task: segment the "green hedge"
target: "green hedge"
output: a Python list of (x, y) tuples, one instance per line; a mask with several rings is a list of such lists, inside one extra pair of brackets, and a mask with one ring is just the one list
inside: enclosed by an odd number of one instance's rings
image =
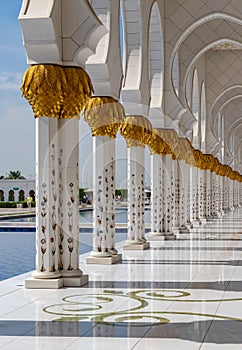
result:
[[(17, 206), (17, 204), (23, 204), (23, 208), (27, 208), (28, 207), (27, 205), (27, 201), (20, 201), (16, 202), (0, 202), (0, 208), (16, 208)], [(33, 201), (31, 204), (32, 207), (35, 207), (36, 205), (35, 201), (34, 203)]]

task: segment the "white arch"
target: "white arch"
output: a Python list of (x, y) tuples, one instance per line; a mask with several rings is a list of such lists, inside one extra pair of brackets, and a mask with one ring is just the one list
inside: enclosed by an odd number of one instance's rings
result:
[(213, 42), (207, 45), (195, 55), (193, 59), (190, 63), (185, 72), (183, 81), (182, 84), (184, 90), (186, 86), (186, 82), (188, 78), (191, 68), (199, 58), (209, 50), (218, 44), (226, 42), (230, 42), (241, 46), (242, 48), (242, 43), (237, 42), (239, 41), (235, 41), (225, 38), (227, 39), (220, 39)]
[[(232, 124), (226, 132), (225, 137), (226, 145), (229, 146), (230, 140), (232, 135), (237, 129), (241, 127), (242, 123), (242, 117), (240, 117), (233, 123)], [(228, 146), (229, 151), (231, 151), (231, 150)]]
[(102, 1), (98, 0), (90, 0), (91, 5), (100, 20), (107, 29), (107, 33), (99, 42), (95, 54), (89, 57), (86, 64), (86, 69), (92, 80), (96, 96), (97, 95), (109, 95), (119, 99), (123, 72), (121, 52), (120, 31), (120, 0), (111, 0), (113, 1), (105, 0)]
[(150, 66), (149, 64), (150, 77), (151, 91), (151, 95), (150, 108), (155, 107), (162, 108), (163, 91), (164, 69), (164, 58), (163, 35), (163, 31), (161, 18), (159, 8), (157, 2), (154, 2), (151, 10), (149, 28), (149, 60)]
[[(242, 85), (235, 85), (228, 88), (218, 95), (216, 99), (214, 101), (210, 109), (209, 115), (210, 115), (210, 128), (213, 132), (213, 125), (216, 125), (217, 115), (228, 103), (238, 98), (242, 97), (242, 89)], [(224, 103), (223, 101), (219, 102), (230, 92), (233, 92), (233, 95), (229, 98), (226, 99)], [(241, 92), (240, 94), (238, 90), (241, 90)], [(219, 107), (216, 106), (220, 103)], [(213, 112), (215, 109), (215, 113)], [(217, 107), (217, 112), (216, 110)]]
[(242, 89), (242, 85), (234, 85), (230, 87), (223, 91), (222, 93), (217, 96), (213, 103), (211, 107), (210, 112), (211, 114), (211, 112), (215, 107), (215, 106), (223, 96), (224, 95), (228, 93), (228, 92), (238, 88), (241, 89)]
[(185, 95), (186, 103), (190, 109), (191, 107), (191, 71), (190, 69), (188, 76), (188, 78), (185, 85)]
[(174, 59), (174, 63), (172, 67), (172, 83), (173, 89), (177, 96), (179, 95), (179, 90), (180, 78), (179, 61), (179, 57), (178, 52), (177, 52)]
[(206, 152), (206, 97), (205, 86), (205, 82), (203, 81), (201, 86), (200, 103), (200, 108), (201, 112), (200, 119), (200, 124), (201, 142), (201, 150), (204, 152)]
[(199, 109), (200, 105), (199, 98), (199, 92), (198, 73), (196, 68), (195, 68), (193, 73), (192, 88), (192, 111), (194, 118), (195, 116), (196, 121), (193, 127), (193, 145), (195, 148), (199, 148), (200, 141), (199, 138)]
[(193, 114), (198, 121), (199, 107), (199, 89), (198, 78), (198, 74), (197, 69), (194, 69), (193, 75), (192, 88), (192, 110)]
[(171, 55), (169, 70), (170, 74), (171, 74), (175, 56), (179, 48), (184, 40), (197, 28), (201, 25), (207, 22), (217, 19), (226, 19), (238, 24), (241, 25), (241, 19), (238, 18), (227, 14), (218, 12), (214, 12), (203, 17), (194, 22), (194, 23), (185, 30), (182, 33), (173, 48)]
[(123, 15), (125, 26), (125, 30), (126, 54), (125, 78), (124, 83), (124, 88), (127, 87), (130, 89), (139, 89), (141, 77), (142, 48), (141, 44), (142, 42), (142, 34), (141, 11), (141, 5), (140, 0), (132, 0), (132, 9), (130, 6), (130, 2), (127, 0), (123, 0)]

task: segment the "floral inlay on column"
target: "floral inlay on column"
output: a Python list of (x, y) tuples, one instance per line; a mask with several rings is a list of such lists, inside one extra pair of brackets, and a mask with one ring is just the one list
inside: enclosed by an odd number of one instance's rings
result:
[(128, 211), (129, 215), (128, 220), (128, 238), (124, 249), (132, 249), (132, 245), (136, 245), (144, 247), (146, 243), (145, 235), (144, 214), (144, 161), (144, 150), (145, 146), (150, 144), (152, 132), (152, 127), (150, 122), (143, 116), (130, 115), (125, 118), (125, 120), (120, 129), (121, 135), (125, 138), (128, 149)]
[[(36, 195), (37, 201), (37, 228), (36, 232), (37, 256), (36, 270), (33, 274), (34, 278), (45, 279), (57, 277), (58, 279), (61, 275), (59, 271), (63, 271), (63, 257), (66, 253), (63, 244), (64, 237), (63, 226), (65, 223), (63, 219), (63, 205), (61, 197), (63, 193), (63, 183), (64, 179), (61, 177), (62, 155), (57, 155), (57, 150), (63, 147), (60, 145), (58, 124), (60, 120), (79, 119), (79, 115), (84, 105), (91, 96), (93, 89), (91, 81), (87, 73), (81, 67), (65, 67), (53, 64), (36, 64), (29, 67), (24, 74), (21, 89), (23, 95), (32, 107), (36, 121), (37, 138), (38, 142), (37, 147), (37, 191)], [(72, 248), (69, 241), (69, 253)]]
[(115, 248), (115, 164), (115, 141), (116, 135), (125, 117), (125, 112), (123, 107), (118, 101), (111, 97), (105, 96), (95, 96), (90, 99), (83, 110), (83, 115), (85, 120), (91, 129), (94, 142), (94, 168), (93, 172), (94, 180), (93, 206), (94, 212), (94, 224), (92, 257), (109, 257), (117, 255), (117, 251)]
[(41, 211), (40, 210), (41, 218), (40, 226), (41, 226), (42, 237), (40, 236), (41, 249), (42, 259), (42, 264), (40, 268), (40, 271), (43, 272), (47, 269), (45, 268), (44, 255), (45, 255), (47, 248), (47, 240), (46, 233), (47, 225), (46, 221), (47, 209), (47, 191), (46, 187), (47, 187), (46, 183), (43, 183), (42, 186), (42, 192)]

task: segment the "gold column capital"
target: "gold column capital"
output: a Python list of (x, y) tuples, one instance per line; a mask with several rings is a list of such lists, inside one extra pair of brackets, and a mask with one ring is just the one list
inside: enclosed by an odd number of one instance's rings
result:
[(120, 131), (121, 135), (125, 138), (127, 145), (127, 147), (144, 147), (151, 144), (152, 134), (152, 126), (150, 122), (146, 117), (139, 115), (132, 115), (126, 116), (126, 118), (121, 126)]
[(33, 110), (35, 118), (40, 117), (46, 117), (63, 119), (74, 118), (78, 118), (81, 111), (87, 100), (90, 98), (93, 91), (91, 80), (87, 73), (81, 67), (67, 67), (49, 64), (39, 64), (30, 66), (24, 73), (21, 89), (23, 96), (27, 99)]
[(109, 96), (94, 96), (89, 99), (84, 107), (83, 111), (83, 115), (85, 120), (91, 128), (92, 132), (92, 136), (106, 136), (111, 138), (115, 138), (118, 131), (125, 119), (125, 112), (123, 107), (121, 103), (113, 98)]

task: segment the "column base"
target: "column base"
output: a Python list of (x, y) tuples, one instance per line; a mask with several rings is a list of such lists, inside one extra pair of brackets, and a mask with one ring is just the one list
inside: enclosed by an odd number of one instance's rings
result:
[(190, 233), (191, 225), (187, 226), (188, 225), (184, 226), (186, 225), (182, 226), (179, 228), (179, 231), (182, 235), (182, 233)]
[(180, 228), (178, 227), (172, 227), (172, 232), (174, 235), (176, 240), (179, 236), (180, 232)]
[(164, 233), (160, 233), (159, 231), (159, 233), (155, 232), (150, 232), (146, 234), (147, 241), (164, 241), (165, 239)]
[(89, 279), (88, 275), (83, 275), (79, 277), (63, 277), (64, 287), (81, 287), (88, 284), (89, 280)]
[(201, 224), (200, 220), (194, 220), (196, 221), (192, 221), (192, 227), (195, 228), (199, 228)]
[(109, 265), (115, 264), (122, 261), (122, 254), (118, 253), (120, 254), (113, 255), (106, 257), (98, 257), (97, 255), (95, 256), (90, 255), (90, 256), (86, 258), (86, 263), (89, 264)]
[(176, 237), (176, 233), (175, 235), (173, 231), (171, 232), (165, 232), (161, 233), (163, 236), (165, 241), (166, 240), (176, 240), (176, 239), (178, 235)]
[(142, 243), (137, 243), (131, 244), (133, 243), (127, 243), (123, 246), (123, 250), (145, 250), (150, 248), (150, 246), (149, 242), (140, 242)]
[(31, 277), (25, 280), (25, 288), (28, 289), (59, 289), (63, 287), (81, 287), (88, 284), (88, 275), (83, 275), (79, 277), (68, 277), (48, 279), (39, 279)]

